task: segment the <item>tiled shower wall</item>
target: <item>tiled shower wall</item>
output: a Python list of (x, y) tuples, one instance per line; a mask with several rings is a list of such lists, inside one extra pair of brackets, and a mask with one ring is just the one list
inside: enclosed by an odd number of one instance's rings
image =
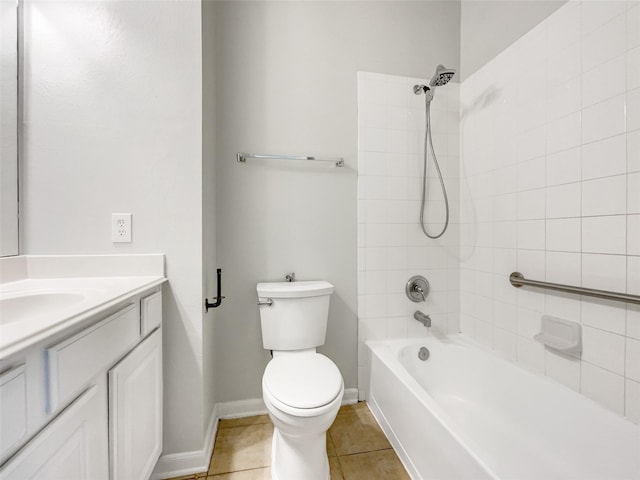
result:
[[(507, 276), (516, 269), (529, 278), (640, 295), (640, 4), (636, 1), (571, 1), (461, 84), (461, 330), (529, 370), (543, 373), (636, 422), (640, 421), (640, 307), (535, 289), (516, 289), (510, 286)], [(545, 313), (583, 324), (583, 352), (580, 359), (554, 353), (532, 339)]]
[[(459, 193), (459, 84), (453, 82), (438, 88), (432, 103), (432, 120), (433, 142), (445, 180), (451, 208), (451, 222), (446, 233), (438, 240), (428, 239), (422, 232), (418, 222), (421, 200), (422, 164), (425, 118), (425, 96), (413, 94), (413, 85), (427, 83), (423, 79), (359, 72), (358, 77), (358, 288), (359, 389), (361, 398), (365, 398), (368, 379), (364, 341), (375, 339), (419, 337), (429, 334), (427, 329), (412, 317), (417, 309), (432, 317), (433, 330), (444, 332), (459, 332)], [(429, 168), (429, 199), (426, 214), (430, 231), (436, 233), (441, 230), (444, 219), (444, 202), (432, 163)], [(431, 284), (431, 292), (426, 303), (414, 303), (408, 300), (404, 292), (406, 282), (412, 275), (424, 275)]]

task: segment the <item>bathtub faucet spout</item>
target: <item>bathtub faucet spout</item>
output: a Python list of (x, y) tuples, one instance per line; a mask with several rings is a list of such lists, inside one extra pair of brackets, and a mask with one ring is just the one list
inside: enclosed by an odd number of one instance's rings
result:
[(420, 311), (416, 311), (413, 316), (418, 321), (422, 323), (425, 327), (430, 328), (431, 326), (431, 319), (429, 315), (426, 315)]

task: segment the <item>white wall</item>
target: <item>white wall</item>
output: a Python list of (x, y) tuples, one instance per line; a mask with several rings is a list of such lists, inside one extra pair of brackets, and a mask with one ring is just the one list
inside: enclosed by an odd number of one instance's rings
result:
[[(545, 374), (637, 422), (640, 418), (640, 309), (630, 305), (533, 289), (513, 289), (507, 279), (515, 269), (529, 278), (640, 295), (640, 4), (636, 2), (570, 1), (465, 81), (461, 87), (462, 137), (461, 174), (466, 177), (461, 186), (461, 247), (463, 258), (461, 277), (461, 330), (527, 369)], [(581, 359), (557, 354), (531, 339), (540, 329), (540, 316), (545, 313), (582, 323), (584, 348)]]
[[(203, 406), (202, 247), (202, 79), (201, 8), (199, 1), (91, 2), (25, 1), (24, 150), (22, 188), (24, 244), (23, 254), (165, 253), (169, 284), (164, 290), (164, 330), (165, 381), (164, 454), (202, 449), (203, 423), (208, 415)], [(111, 244), (110, 219), (112, 211), (133, 213), (133, 243)]]
[(18, 54), (17, 43), (18, 11), (16, 2), (2, 1), (0, 5), (0, 142), (0, 256), (18, 255), (18, 229), (18, 97)]
[[(414, 95), (413, 86), (429, 83), (424, 79), (360, 72), (358, 78), (358, 306), (359, 395), (362, 400), (366, 398), (369, 381), (366, 341), (390, 338), (412, 338), (426, 336), (433, 331), (442, 334), (459, 332), (459, 138), (459, 84), (453, 82), (437, 89), (431, 105), (431, 128), (434, 147), (443, 176), (450, 207), (450, 224), (439, 239), (430, 239), (425, 236), (419, 224), (422, 196), (423, 160), (425, 125), (425, 95)], [(429, 152), (425, 227), (432, 236), (440, 233), (444, 227), (445, 215), (444, 199), (432, 156)], [(406, 297), (405, 286), (410, 277), (422, 274), (429, 282), (431, 290), (426, 302), (414, 303)], [(412, 317), (417, 310), (432, 317), (431, 331)]]
[[(215, 25), (214, 18), (214, 3), (206, 0), (202, 5), (202, 166), (202, 194), (203, 290), (205, 297), (212, 301), (217, 293), (217, 284), (216, 271), (217, 267), (216, 244), (216, 237), (215, 158), (216, 129), (215, 116), (215, 73), (214, 54), (215, 50), (214, 37)], [(204, 394), (204, 412), (212, 412), (216, 401), (215, 376), (215, 328), (217, 320), (217, 309), (211, 309), (204, 315), (203, 326), (203, 372)], [(209, 419), (204, 415), (203, 420), (205, 429)]]
[[(455, 67), (459, 62), (459, 2), (306, 2), (215, 2), (216, 18), (217, 184), (217, 220), (218, 262), (225, 272), (225, 294), (228, 298), (218, 314), (216, 338), (217, 386), (222, 401), (261, 397), (261, 376), (269, 357), (262, 347), (255, 288), (258, 281), (282, 280), (287, 272), (294, 271), (299, 279), (325, 279), (337, 286), (331, 305), (326, 345), (321, 350), (338, 364), (348, 388), (357, 386), (357, 267), (356, 262), (357, 70), (426, 77), (431, 75), (438, 62)], [(255, 153), (313, 154), (345, 157), (345, 169), (266, 162), (236, 163), (235, 156), (240, 150)]]
[(531, 29), (564, 4), (567, 0), (461, 0), (461, 78), (464, 80)]

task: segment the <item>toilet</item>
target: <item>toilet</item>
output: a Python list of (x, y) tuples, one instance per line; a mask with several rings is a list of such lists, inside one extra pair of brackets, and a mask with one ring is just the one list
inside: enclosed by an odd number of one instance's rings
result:
[(344, 389), (343, 379), (337, 366), (327, 357), (316, 352), (316, 348), (325, 342), (330, 297), (334, 290), (333, 285), (325, 281), (297, 281), (287, 282), (257, 283), (263, 343), (264, 348), (272, 351), (273, 358), (266, 366), (262, 381), (263, 400), (274, 426), (271, 460), (271, 475), (273, 480), (329, 480), (329, 467), (326, 449), (326, 432), (333, 422), (341, 405)]

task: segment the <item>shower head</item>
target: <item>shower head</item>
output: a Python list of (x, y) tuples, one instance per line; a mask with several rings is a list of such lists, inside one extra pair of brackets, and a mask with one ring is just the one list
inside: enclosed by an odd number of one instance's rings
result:
[(452, 79), (456, 72), (455, 69), (447, 69), (442, 65), (438, 65), (438, 66), (434, 75), (430, 81), (429, 84), (430, 87), (442, 86), (448, 83)]

